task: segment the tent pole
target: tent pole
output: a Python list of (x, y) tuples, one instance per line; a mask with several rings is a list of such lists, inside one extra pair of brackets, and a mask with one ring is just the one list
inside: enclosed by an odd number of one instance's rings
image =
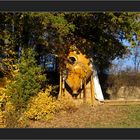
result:
[(86, 103), (86, 80), (84, 80), (84, 84), (83, 97), (83, 102)]
[(93, 75), (91, 75), (90, 83), (91, 93), (91, 103), (93, 106), (94, 100), (94, 88)]

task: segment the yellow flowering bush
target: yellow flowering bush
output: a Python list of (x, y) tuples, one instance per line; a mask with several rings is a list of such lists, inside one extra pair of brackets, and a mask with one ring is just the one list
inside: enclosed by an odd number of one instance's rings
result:
[(5, 117), (2, 111), (0, 109), (0, 128), (4, 128), (5, 126)]
[(0, 110), (4, 112), (10, 112), (15, 111), (15, 107), (11, 102), (9, 99), (10, 99), (9, 95), (7, 95), (7, 90), (4, 88), (0, 88)]
[(8, 97), (6, 94), (6, 92), (5, 88), (0, 88), (0, 109), (2, 109), (2, 108), (6, 102), (6, 101)]
[(51, 96), (49, 96), (49, 91), (47, 90), (44, 92), (42, 92), (42, 91), (37, 94), (37, 96), (32, 97), (30, 101), (29, 102), (27, 109), (26, 113), (25, 111), (25, 116), (30, 119), (37, 120), (44, 119), (46, 120), (51, 119), (57, 108), (56, 103), (57, 102), (53, 101)]
[(77, 108), (77, 106), (73, 100), (73, 99), (66, 96), (62, 97), (57, 100), (54, 100), (52, 96), (49, 96), (52, 89), (53, 88), (49, 87), (44, 91), (39, 92), (37, 95), (36, 95), (30, 98), (30, 99), (28, 102), (27, 108), (23, 108), (23, 113), (16, 109), (16, 107), (10, 99), (8, 95), (7, 94), (6, 89), (4, 89), (0, 90), (0, 126), (1, 128), (5, 127), (10, 128), (23, 128), (28, 127), (28, 119), (35, 120), (47, 120), (47, 121), (53, 118), (54, 114), (60, 112), (60, 113), (65, 112), (65, 113), (75, 111)]
[(0, 88), (0, 128), (4, 128), (5, 126), (5, 121), (6, 117), (5, 119), (5, 114), (4, 114), (6, 102), (8, 98), (7, 94), (6, 96), (6, 92), (5, 88)]
[(17, 111), (15, 106), (14, 105), (10, 100), (10, 97), (7, 93), (7, 89), (3, 88), (0, 88), (0, 128), (6, 128), (4, 127), (8, 128), (12, 128), (19, 127), (18, 120), (19, 116), (17, 115), (20, 115), (18, 111)]

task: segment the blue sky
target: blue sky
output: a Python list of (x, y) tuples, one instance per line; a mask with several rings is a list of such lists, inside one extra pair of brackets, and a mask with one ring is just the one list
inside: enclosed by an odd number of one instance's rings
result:
[[(118, 63), (120, 60), (122, 64), (122, 69), (125, 69), (127, 67), (132, 67), (133, 69), (133, 65), (132, 56), (128, 56), (130, 57), (124, 59), (114, 60), (113, 63)], [(131, 46), (130, 42), (127, 41), (129, 40), (123, 40), (122, 43), (126, 46), (132, 47)]]

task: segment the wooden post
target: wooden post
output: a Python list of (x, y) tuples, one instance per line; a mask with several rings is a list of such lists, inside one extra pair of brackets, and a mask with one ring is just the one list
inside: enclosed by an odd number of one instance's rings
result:
[(59, 86), (60, 84), (59, 92), (59, 96), (61, 99), (62, 95), (62, 75), (60, 71), (60, 81)]
[(86, 103), (86, 78), (84, 81), (84, 85), (83, 94), (83, 102)]
[(79, 93), (79, 98), (81, 99), (82, 96), (80, 95), (83, 93)]
[[(82, 97), (82, 90), (80, 94), (79, 92), (79, 99), (83, 98)], [(80, 86), (81, 90), (83, 87), (83, 83), (81, 79), (81, 88)]]
[(65, 96), (65, 81), (63, 76), (62, 81), (62, 96)]
[(91, 75), (90, 83), (91, 93), (91, 102), (93, 106), (94, 100), (94, 88), (93, 75)]

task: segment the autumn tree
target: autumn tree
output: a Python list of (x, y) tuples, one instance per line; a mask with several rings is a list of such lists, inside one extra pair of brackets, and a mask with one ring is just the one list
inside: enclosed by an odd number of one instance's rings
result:
[(131, 55), (134, 66), (134, 71), (135, 73), (139, 72), (140, 60), (140, 39), (139, 41), (138, 36), (136, 33), (133, 37), (133, 43), (132, 41), (133, 44), (131, 45), (135, 46), (131, 49)]
[(78, 46), (78, 47), (82, 52), (87, 54), (88, 56), (93, 58), (95, 64), (98, 68), (100, 76), (100, 81), (102, 85), (103, 90), (106, 91), (106, 82), (108, 75), (104, 74), (105, 70), (109, 68), (113, 60), (117, 58), (122, 58), (125, 54), (129, 53), (129, 49), (127, 46), (123, 45), (121, 41), (125, 39), (132, 43), (132, 38), (135, 33), (139, 35), (140, 29), (140, 24), (138, 20), (139, 16), (139, 14), (138, 13), (120, 12), (121, 13), (113, 12), (103, 12), (101, 13), (72, 13), (66, 14), (66, 17), (68, 21), (72, 22), (75, 26), (75, 30), (73, 33), (75, 38), (77, 38), (75, 41)]
[[(0, 49), (5, 59), (0, 59), (4, 61), (2, 61), (1, 71), (7, 72), (13, 69), (12, 65), (18, 62), (16, 61), (12, 61), (18, 59), (18, 55), (20, 49), (37, 46), (42, 46), (47, 49), (52, 53), (54, 53), (58, 55), (60, 59), (60, 64), (63, 68), (65, 59), (69, 50), (70, 45), (74, 44), (84, 53), (89, 57), (92, 57), (101, 74), (108, 68), (113, 60), (117, 58), (121, 58), (123, 55), (128, 53), (129, 49), (128, 47), (122, 44), (121, 40), (126, 39), (131, 42), (133, 34), (139, 34), (140, 28), (139, 13), (122, 12), (105, 12), (97, 13), (91, 12), (77, 13), (62, 12), (47, 13), (33, 12), (27, 13), (29, 12), (22, 13), (1, 13), (0, 16), (1, 21), (0, 24), (0, 41)], [(39, 51), (42, 53), (40, 55), (46, 51)], [(8, 70), (4, 70), (6, 66)]]
[(33, 47), (38, 45), (43, 46), (48, 49), (51, 53), (55, 53), (59, 55), (60, 56), (64, 56), (64, 55), (67, 50), (65, 47), (63, 47), (65, 43), (64, 38), (68, 38), (66, 36), (71, 34), (71, 31), (75, 30), (74, 29), (74, 25), (70, 23), (64, 18), (64, 14), (62, 13), (32, 13), (34, 12), (29, 13), (25, 12), (27, 13), (1, 13), (0, 18), (4, 21), (0, 23), (1, 29), (1, 34), (0, 38), (1, 42), (0, 48), (1, 54), (1, 65), (0, 70), (4, 72), (6, 76), (7, 75), (11, 75), (12, 67), (15, 62), (13, 62), (13, 60), (18, 59), (20, 54), (20, 50), (24, 48)]
[[(83, 45), (81, 41), (79, 44), (79, 48), (84, 51), (89, 50), (87, 49), (91, 48), (93, 57), (95, 62), (100, 68), (100, 70), (105, 68), (109, 66), (107, 65), (113, 60), (118, 57), (122, 57), (127, 51), (128, 48), (121, 43), (121, 40), (126, 39), (130, 41), (132, 40), (132, 37), (134, 33), (138, 32), (140, 27), (140, 23), (136, 21), (138, 14), (136, 13), (123, 13), (104, 12), (100, 13), (74, 13), (66, 15), (68, 20), (74, 24), (75, 26), (74, 36), (78, 38), (82, 38), (85, 39), (85, 43)], [(86, 43), (87, 44), (89, 45), (87, 47)], [(89, 54), (91, 53), (86, 52)]]

